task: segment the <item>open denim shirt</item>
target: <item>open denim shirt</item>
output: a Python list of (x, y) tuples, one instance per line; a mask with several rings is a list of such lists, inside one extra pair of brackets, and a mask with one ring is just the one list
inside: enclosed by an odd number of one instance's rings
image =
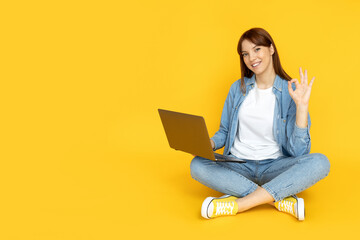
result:
[[(308, 113), (308, 124), (306, 128), (301, 128), (296, 125), (296, 105), (289, 94), (288, 87), (288, 81), (283, 79), (276, 74), (276, 76), (272, 90), (276, 97), (275, 109), (274, 110), (273, 133), (276, 141), (280, 146), (281, 151), (284, 156), (300, 156), (309, 153), (311, 145), (310, 132), (310, 128), (311, 124), (310, 120), (310, 116)], [(238, 112), (242, 103), (250, 91), (254, 88), (255, 78), (255, 74), (250, 78), (244, 77), (246, 88), (246, 94), (242, 94), (240, 86), (240, 79), (233, 83), (227, 97), (223, 108), (219, 130), (214, 135), (211, 139), (215, 142), (215, 146), (214, 150), (221, 149), (225, 144), (224, 155), (229, 155), (231, 147), (233, 146), (237, 131), (238, 125)], [(291, 88), (295, 89), (295, 84), (293, 83)]]

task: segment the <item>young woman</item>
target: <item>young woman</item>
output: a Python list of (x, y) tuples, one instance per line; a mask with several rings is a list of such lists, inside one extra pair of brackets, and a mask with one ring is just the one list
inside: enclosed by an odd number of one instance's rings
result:
[(202, 204), (201, 213), (204, 218), (212, 218), (220, 216), (235, 215), (261, 204), (271, 204), (281, 211), (289, 213), (300, 220), (304, 220), (305, 214), (304, 200), (295, 195), (311, 186), (328, 175), (330, 168), (330, 163), (325, 155), (318, 153), (310, 153), (311, 140), (309, 131), (310, 127), (309, 102), (311, 90), (315, 77), (308, 83), (307, 69), (303, 74), (301, 67), (300, 72), (301, 83), (296, 79), (292, 79), (282, 68), (275, 44), (268, 32), (261, 28), (252, 28), (244, 33), (239, 40), (237, 50), (240, 56), (241, 78), (232, 84), (224, 105), (221, 118), (220, 128), (210, 140), (214, 150), (224, 147), (224, 155), (230, 155), (237, 158), (246, 160), (246, 163), (218, 162), (196, 156), (191, 163), (191, 174), (194, 179), (213, 189), (226, 194), (220, 198), (210, 197), (206, 198)]

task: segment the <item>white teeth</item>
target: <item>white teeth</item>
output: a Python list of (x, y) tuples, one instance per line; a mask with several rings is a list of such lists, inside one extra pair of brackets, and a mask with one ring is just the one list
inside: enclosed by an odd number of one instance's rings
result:
[(260, 64), (260, 63), (261, 62), (257, 63), (251, 66), (255, 67)]

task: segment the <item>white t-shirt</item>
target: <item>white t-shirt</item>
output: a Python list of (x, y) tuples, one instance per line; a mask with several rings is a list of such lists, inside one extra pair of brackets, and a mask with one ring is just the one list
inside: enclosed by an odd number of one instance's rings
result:
[(273, 132), (273, 122), (275, 103), (276, 99), (275, 95), (272, 91), (272, 87), (265, 89), (259, 89), (255, 81), (254, 89), (251, 90), (240, 107), (238, 121), (239, 121), (237, 133), (234, 143), (231, 149), (231, 153), (237, 157), (243, 159), (257, 160), (272, 159), (276, 158), (282, 155), (280, 147), (275, 140)]

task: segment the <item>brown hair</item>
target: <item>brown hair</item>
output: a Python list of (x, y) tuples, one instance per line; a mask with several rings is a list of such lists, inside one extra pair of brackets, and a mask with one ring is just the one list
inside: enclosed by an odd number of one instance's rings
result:
[(275, 72), (278, 75), (282, 78), (288, 81), (292, 79), (283, 69), (281, 65), (279, 56), (274, 42), (272, 38), (269, 33), (265, 30), (261, 28), (251, 28), (242, 34), (238, 42), (237, 51), (240, 56), (241, 78), (241, 90), (244, 94), (246, 92), (246, 88), (244, 80), (244, 76), (250, 78), (255, 74), (248, 68), (244, 62), (243, 57), (241, 52), (242, 50), (242, 42), (246, 39), (257, 45), (262, 46), (270, 47), (271, 43), (274, 49), (274, 53), (272, 56), (273, 64)]

